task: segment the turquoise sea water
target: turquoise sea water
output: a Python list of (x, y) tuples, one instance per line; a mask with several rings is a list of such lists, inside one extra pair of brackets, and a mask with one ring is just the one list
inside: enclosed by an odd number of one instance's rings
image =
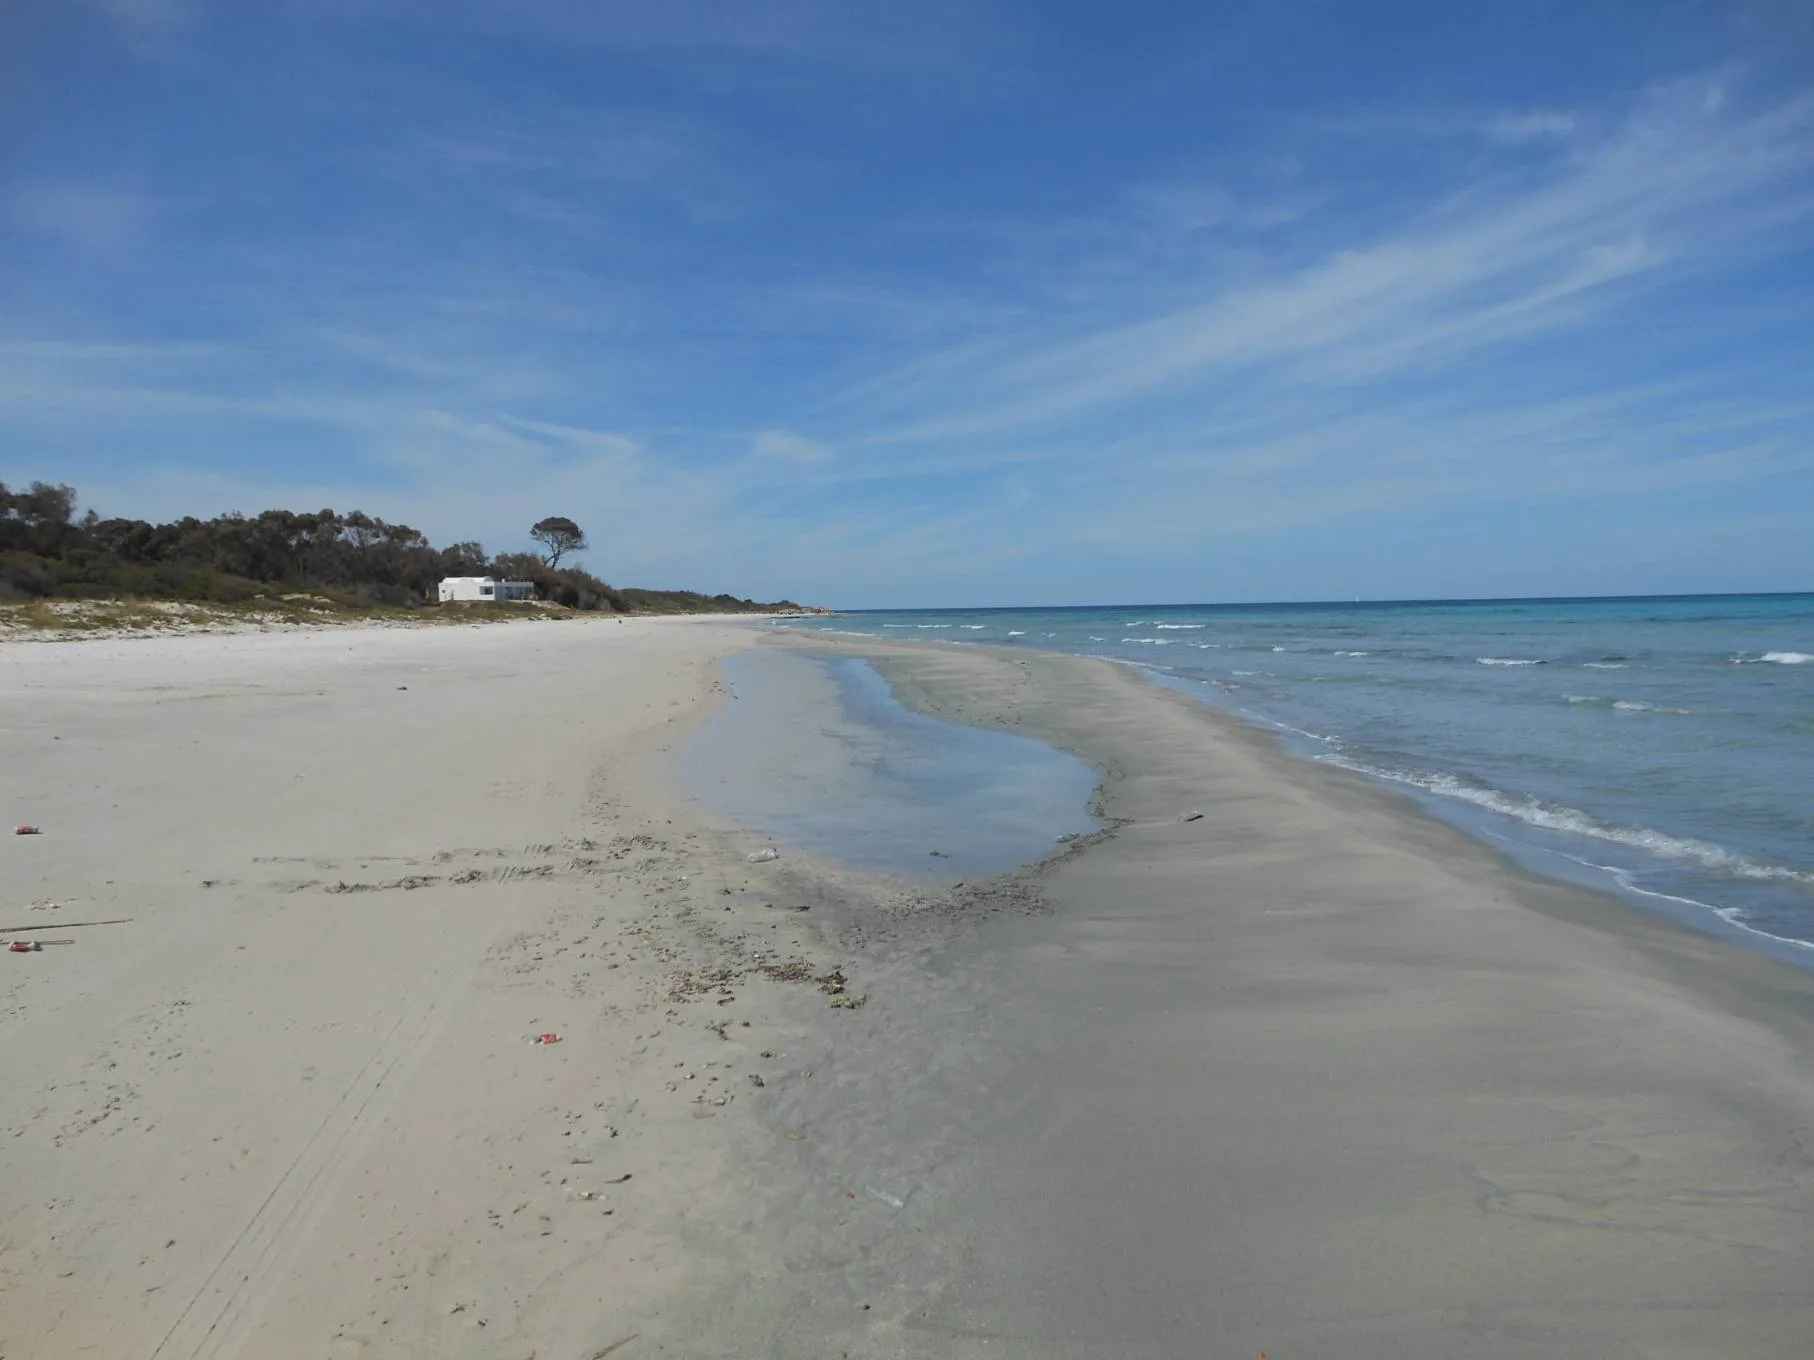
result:
[(789, 626), (966, 644), (982, 643), (1093, 654), (1141, 666), (1161, 680), (1286, 735), (1295, 749), (1403, 789), (1538, 870), (1618, 890), (1691, 923), (1814, 963), (1814, 594), (1618, 599), (912, 611), (850, 614)]

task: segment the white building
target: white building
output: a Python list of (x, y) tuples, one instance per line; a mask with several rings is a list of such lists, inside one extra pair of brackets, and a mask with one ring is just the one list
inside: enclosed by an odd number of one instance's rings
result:
[(480, 602), (529, 600), (535, 595), (533, 582), (519, 581), (502, 581), (489, 577), (448, 577), (441, 581), (439, 587), (439, 602)]

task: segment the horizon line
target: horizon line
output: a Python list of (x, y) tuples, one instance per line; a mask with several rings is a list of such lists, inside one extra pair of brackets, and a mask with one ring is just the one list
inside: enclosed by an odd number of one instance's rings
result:
[(1642, 602), (1753, 599), (1814, 598), (1814, 589), (1771, 591), (1683, 592), (1607, 595), (1370, 598), (1245, 601), (1115, 602), (1096, 604), (1038, 605), (973, 605), (828, 608), (835, 614), (1068, 611), (1098, 609), (1187, 609), (1342, 608), (1377, 606), (1633, 603)]

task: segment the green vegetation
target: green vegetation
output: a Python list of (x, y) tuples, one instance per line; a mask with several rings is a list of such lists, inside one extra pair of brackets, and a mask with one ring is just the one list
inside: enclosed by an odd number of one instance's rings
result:
[[(355, 512), (231, 514), (204, 521), (189, 517), (165, 524), (77, 515), (74, 489), (39, 482), (20, 492), (0, 484), (0, 603), (11, 604), (5, 622), (14, 627), (167, 627), (179, 615), (152, 602), (181, 602), (183, 619), (260, 617), (278, 622), (380, 617), (417, 618), (443, 613), (465, 622), (484, 617), (520, 617), (526, 608), (545, 612), (600, 611), (621, 614), (769, 612), (797, 608), (790, 602), (763, 604), (722, 594), (616, 588), (580, 568), (558, 568), (559, 557), (585, 547), (583, 532), (570, 520), (557, 516), (538, 522), (531, 534), (550, 549), (547, 558), (527, 553), (488, 555), (476, 541), (435, 548), (420, 531)], [(533, 582), (537, 599), (525, 605), (464, 605), (439, 611), (432, 607), (438, 582), (445, 576), (488, 576)]]

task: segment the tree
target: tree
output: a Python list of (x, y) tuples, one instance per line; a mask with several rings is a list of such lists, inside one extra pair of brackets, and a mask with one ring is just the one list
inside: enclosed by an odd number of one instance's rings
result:
[(538, 522), (531, 528), (531, 537), (547, 549), (546, 565), (551, 569), (558, 568), (561, 557), (570, 552), (583, 551), (588, 547), (583, 531), (573, 520), (563, 517), (547, 517)]

